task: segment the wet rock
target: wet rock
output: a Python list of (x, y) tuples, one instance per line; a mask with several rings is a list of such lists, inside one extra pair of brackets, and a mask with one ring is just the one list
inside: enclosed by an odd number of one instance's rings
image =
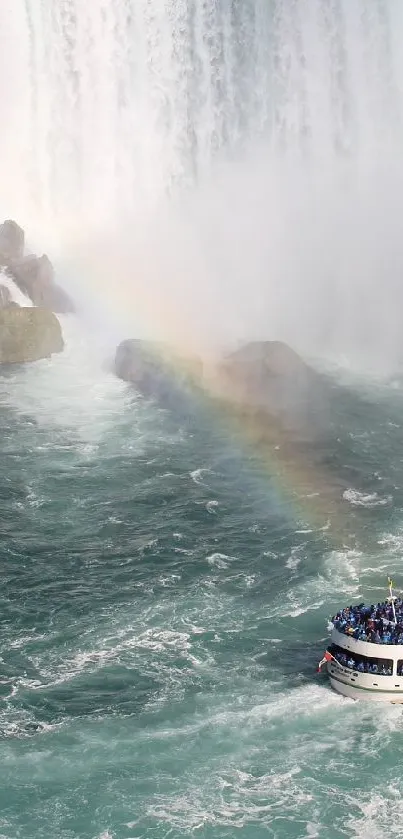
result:
[(222, 386), (231, 396), (242, 402), (252, 403), (264, 407), (268, 405), (282, 405), (289, 401), (294, 402), (297, 397), (301, 397), (317, 377), (314, 371), (302, 360), (298, 354), (287, 345), (278, 341), (260, 341), (249, 343), (226, 357), (218, 367), (219, 378)]
[(309, 439), (318, 433), (328, 422), (328, 390), (321, 376), (315, 371), (289, 346), (279, 341), (260, 341), (249, 343), (227, 356), (209, 372), (208, 390), (217, 398), (231, 405), (234, 410), (261, 417), (260, 426), (281, 428), (296, 439)]
[(0, 265), (6, 265), (10, 260), (22, 258), (24, 252), (25, 236), (24, 231), (14, 220), (6, 220), (0, 226)]
[(75, 311), (74, 304), (64, 290), (55, 283), (53, 266), (47, 255), (38, 256), (30, 255), (17, 260), (12, 260), (7, 264), (8, 272), (23, 293), (28, 296), (35, 305), (59, 313), (66, 313)]
[(70, 297), (55, 281), (54, 270), (51, 262), (46, 254), (39, 257), (33, 254), (24, 256), (25, 238), (24, 230), (13, 220), (6, 220), (0, 227), (0, 267), (11, 277), (21, 290), (35, 305), (60, 313), (66, 313), (75, 311), (75, 307)]
[(54, 313), (48, 310), (34, 307), (7, 307), (0, 310), (0, 364), (8, 364), (30, 362), (49, 357), (53, 354), (61, 351), (64, 345), (60, 323)]

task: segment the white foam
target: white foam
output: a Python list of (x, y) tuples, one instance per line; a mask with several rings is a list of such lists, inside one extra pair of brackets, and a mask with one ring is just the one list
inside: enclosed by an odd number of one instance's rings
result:
[(70, 429), (82, 439), (84, 446), (82, 453), (91, 455), (94, 450), (85, 449), (85, 445), (96, 444), (106, 429), (113, 428), (117, 419), (121, 417), (127, 400), (127, 386), (115, 376), (104, 369), (105, 348), (100, 341), (99, 336), (89, 334), (84, 323), (74, 316), (64, 316), (61, 320), (65, 342), (64, 352), (38, 362), (16, 367), (13, 376), (0, 377), (0, 396), (18, 411), (35, 419), (38, 423), (54, 428)]
[(207, 557), (207, 562), (211, 565), (216, 567), (220, 569), (226, 569), (234, 558), (222, 553), (216, 552)]
[(343, 492), (343, 498), (353, 506), (357, 506), (371, 508), (388, 505), (392, 503), (393, 499), (390, 495), (383, 497), (379, 496), (377, 492), (368, 494), (360, 492), (351, 488), (349, 488)]
[(303, 557), (303, 551), (306, 545), (300, 545), (292, 548), (290, 555), (286, 561), (286, 567), (291, 570), (296, 570), (300, 564)]
[[(322, 566), (318, 571), (317, 575), (306, 580), (278, 595), (272, 607), (272, 616), (291, 617), (296, 618), (310, 611), (314, 611), (322, 607), (328, 598), (334, 598), (334, 594), (340, 594), (344, 602), (346, 597), (353, 599), (358, 597), (360, 593), (360, 572), (362, 557), (362, 552), (347, 549), (343, 551), (333, 551), (324, 556)], [(292, 571), (294, 556), (292, 553), (286, 564)]]
[(378, 788), (374, 787), (369, 794), (365, 791), (357, 797), (355, 809), (359, 809), (359, 815), (355, 816), (347, 821), (347, 825), (351, 832), (351, 835), (357, 839), (400, 839), (402, 834), (403, 808), (403, 786), (400, 778), (385, 787), (382, 792)]
[(190, 472), (190, 476), (196, 484), (204, 484), (203, 480), (204, 476), (210, 474), (215, 474), (208, 468), (204, 467), (200, 467)]

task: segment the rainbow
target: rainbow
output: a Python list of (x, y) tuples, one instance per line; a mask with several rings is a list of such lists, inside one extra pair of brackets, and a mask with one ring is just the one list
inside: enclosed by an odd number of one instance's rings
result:
[[(276, 490), (280, 504), (286, 507), (301, 526), (326, 533), (326, 540), (333, 549), (345, 547), (352, 539), (353, 514), (341, 497), (340, 487), (335, 485), (331, 475), (312, 461), (308, 450), (304, 451), (297, 447), (280, 421), (263, 410), (249, 407), (228, 396), (222, 399), (219, 379), (210, 374), (213, 368), (212, 359), (207, 359), (207, 373), (197, 384), (198, 390), (209, 409), (211, 421), (224, 429), (241, 451), (251, 454), (261, 474), (269, 477)], [(94, 258), (94, 249), (77, 248), (77, 236), (70, 251), (79, 255), (79, 270), (75, 273), (86, 277), (85, 291), (92, 303), (96, 299), (99, 309), (99, 317), (107, 329), (114, 325), (121, 336), (122, 326), (127, 332), (123, 337), (138, 337), (148, 339), (159, 336), (176, 350), (163, 358), (169, 364), (174, 376), (183, 374), (183, 358), (200, 357), (200, 342), (190, 319), (180, 316), (180, 309), (170, 293), (170, 283), (156, 295), (152, 284), (148, 283), (144, 264), (136, 262), (136, 276), (127, 274), (127, 260), (111, 259), (111, 254), (98, 249)], [(102, 289), (107, 289), (107, 293), (102, 296)], [(114, 281), (117, 274), (120, 281)]]

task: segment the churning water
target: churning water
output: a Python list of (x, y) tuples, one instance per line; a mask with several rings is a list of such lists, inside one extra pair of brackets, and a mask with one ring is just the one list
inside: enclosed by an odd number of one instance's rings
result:
[[(281, 337), (317, 353), (324, 349), (386, 366), (400, 357), (403, 181), (402, 175), (403, 5), (394, 0), (2, 0), (0, 12), (1, 59), (0, 210), (25, 224), (32, 246), (50, 248), (63, 278), (86, 304), (79, 316), (65, 319), (66, 352), (50, 361), (3, 371), (0, 381), (1, 556), (0, 575), (0, 837), (11, 839), (141, 839), (145, 837), (379, 839), (401, 837), (403, 788), (399, 759), (403, 720), (400, 708), (355, 704), (334, 695), (314, 670), (326, 642), (328, 616), (354, 598), (379, 598), (388, 572), (400, 579), (403, 536), (402, 398), (398, 376), (393, 384), (333, 384), (328, 441), (314, 455), (321, 468), (304, 482), (297, 464), (284, 475), (280, 455), (254, 450), (205, 403), (191, 416), (160, 409), (111, 376), (105, 363), (132, 307), (140, 326), (158, 334), (167, 323), (190, 344), (195, 332), (201, 345), (249, 337)], [(340, 531), (326, 514), (328, 486), (336, 498)]]

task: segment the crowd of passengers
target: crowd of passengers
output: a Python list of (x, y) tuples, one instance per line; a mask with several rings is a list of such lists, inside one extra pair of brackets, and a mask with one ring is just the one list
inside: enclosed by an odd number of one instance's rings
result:
[(391, 601), (368, 606), (361, 604), (347, 607), (341, 610), (332, 618), (332, 622), (337, 630), (358, 640), (381, 644), (403, 645), (403, 601), (400, 597), (394, 601), (396, 620), (396, 624)]
[[(393, 666), (392, 662), (388, 662), (382, 663), (375, 660), (353, 658), (350, 654), (339, 651), (333, 651), (332, 654), (337, 661), (344, 667), (363, 673), (378, 675), (393, 676)], [(402, 675), (403, 669), (403, 663), (399, 662), (398, 675)]]

